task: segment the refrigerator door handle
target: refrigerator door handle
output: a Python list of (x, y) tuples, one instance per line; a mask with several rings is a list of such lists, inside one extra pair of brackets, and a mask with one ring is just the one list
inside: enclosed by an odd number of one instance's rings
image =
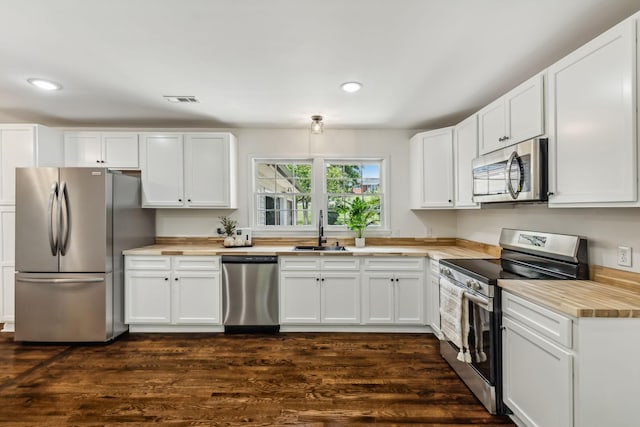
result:
[[(67, 188), (67, 183), (63, 181), (60, 189), (58, 210), (59, 230), (59, 249), (62, 256), (66, 255), (66, 252), (68, 244), (70, 228), (70, 223)], [(63, 205), (64, 207), (64, 215), (63, 212)]]
[[(54, 199), (57, 199), (58, 193), (58, 184), (56, 181), (51, 187), (49, 198), (47, 214), (49, 219), (48, 226), (48, 232), (49, 242), (51, 250), (52, 255), (56, 257), (58, 250), (58, 241), (57, 236), (54, 235), (53, 227), (54, 219), (54, 214), (53, 209)], [(57, 220), (57, 214), (56, 217)]]
[(104, 282), (105, 278), (96, 278), (74, 279), (58, 279), (36, 278), (25, 278), (23, 277), (18, 280), (22, 282), (35, 283), (51, 283), (56, 284), (79, 283), (89, 283)]

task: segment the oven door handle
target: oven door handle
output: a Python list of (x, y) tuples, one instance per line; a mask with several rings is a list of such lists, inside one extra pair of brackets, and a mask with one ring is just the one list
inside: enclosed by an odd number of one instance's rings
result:
[(493, 312), (493, 301), (478, 296), (474, 294), (468, 292), (464, 292), (464, 296), (470, 301), (478, 305), (484, 309), (490, 312)]

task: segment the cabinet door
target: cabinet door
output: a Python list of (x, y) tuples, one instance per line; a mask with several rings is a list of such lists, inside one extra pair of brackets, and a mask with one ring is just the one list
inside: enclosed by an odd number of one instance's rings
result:
[(0, 126), (0, 203), (5, 204), (15, 204), (15, 167), (30, 167), (35, 165), (34, 152), (35, 139), (33, 126)]
[(388, 273), (368, 273), (363, 275), (363, 303), (362, 307), (363, 311), (363, 322), (369, 324), (394, 324), (394, 286), (395, 281), (393, 275)]
[(360, 273), (323, 273), (321, 279), (321, 323), (342, 324), (349, 324), (360, 323)]
[(67, 132), (64, 136), (64, 148), (65, 166), (72, 167), (94, 167), (102, 165), (102, 150), (100, 132)]
[(414, 143), (419, 145), (416, 154), (420, 155), (421, 164), (413, 174), (419, 175), (411, 179), (416, 180), (417, 190), (412, 194), (419, 199), (412, 202), (413, 208), (445, 208), (453, 206), (453, 164), (452, 127), (434, 131), (422, 133), (415, 136)]
[(410, 273), (395, 273), (395, 322), (399, 324), (413, 324), (420, 325), (424, 324), (424, 282), (422, 274)]
[(573, 426), (573, 358), (571, 353), (533, 333), (506, 316), (503, 320), (503, 400), (514, 413), (528, 425), (535, 426)]
[(143, 194), (143, 207), (184, 207), (183, 194), (183, 152), (182, 135), (160, 134), (158, 135), (142, 135), (140, 143), (140, 160)]
[(579, 204), (595, 206), (615, 205), (620, 202), (630, 206), (637, 202), (637, 142), (635, 129), (636, 119), (636, 81), (635, 70), (636, 46), (634, 21), (627, 20), (608, 31), (548, 68), (550, 108), (549, 159), (549, 191), (553, 193), (549, 200), (549, 206), (575, 205)]
[(135, 133), (126, 133), (114, 132), (112, 133), (103, 133), (101, 137), (102, 145), (102, 150), (101, 157), (105, 167), (114, 168), (128, 168), (135, 169), (139, 167), (139, 162), (138, 135)]
[(505, 95), (505, 105), (507, 112), (507, 138), (505, 145), (515, 144), (544, 134), (544, 80), (542, 74), (533, 77)]
[(15, 208), (12, 206), (0, 206), (0, 271), (0, 322), (5, 323), (5, 329), (8, 329), (6, 323), (14, 323), (15, 288), (14, 284), (15, 266)]
[(485, 154), (501, 148), (505, 145), (504, 139), (506, 135), (506, 114), (504, 98), (500, 98), (478, 111), (479, 125), (479, 150), (480, 154)]
[(170, 271), (157, 271), (131, 270), (126, 272), (125, 279), (125, 323), (130, 324), (171, 324), (171, 290)]
[(454, 155), (454, 178), (455, 208), (479, 208), (479, 204), (473, 202), (473, 185), (472, 162), (478, 155), (478, 126), (477, 115), (473, 115), (457, 125), (454, 129), (453, 151)]
[(197, 207), (229, 207), (230, 156), (229, 149), (229, 137), (224, 135), (188, 134), (185, 138), (185, 194), (188, 206)]
[(309, 323), (320, 324), (320, 273), (305, 273), (301, 272), (291, 273), (287, 272), (280, 275), (280, 324), (304, 324)]
[(180, 324), (221, 324), (221, 319), (220, 314), (221, 310), (220, 306), (221, 302), (220, 293), (220, 278), (218, 272), (189, 271), (182, 271), (173, 274), (173, 323)]

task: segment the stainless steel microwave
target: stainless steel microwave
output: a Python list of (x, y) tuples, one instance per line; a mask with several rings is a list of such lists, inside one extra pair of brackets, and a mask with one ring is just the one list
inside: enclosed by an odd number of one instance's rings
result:
[(525, 202), (546, 201), (548, 197), (547, 164), (547, 138), (540, 138), (528, 140), (512, 146), (484, 155), (473, 160), (473, 202), (487, 203), (494, 202)]

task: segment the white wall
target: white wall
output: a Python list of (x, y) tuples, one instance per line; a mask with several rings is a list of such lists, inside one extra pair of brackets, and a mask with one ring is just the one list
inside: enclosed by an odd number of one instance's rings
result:
[[(486, 208), (479, 210), (457, 212), (457, 237), (497, 245), (501, 228), (516, 228), (557, 233), (582, 235), (588, 239), (589, 251), (589, 263), (619, 269), (640, 272), (640, 208), (593, 208), (551, 209), (543, 205), (512, 205), (501, 208)], [(632, 247), (633, 264), (631, 268), (617, 266), (617, 246), (627, 246)]]
[(215, 230), (220, 226), (218, 216), (229, 215), (238, 220), (241, 226), (250, 225), (251, 179), (250, 159), (255, 156), (282, 157), (346, 157), (350, 156), (365, 157), (386, 157), (389, 161), (389, 179), (390, 185), (388, 196), (391, 233), (386, 235), (394, 237), (446, 237), (454, 236), (456, 232), (456, 216), (450, 211), (409, 211), (408, 141), (415, 132), (407, 130), (336, 130), (326, 129), (322, 135), (311, 135), (307, 129), (236, 129), (231, 130), (238, 138), (239, 194), (238, 209), (234, 211), (214, 210), (194, 210), (158, 209), (156, 216), (157, 235), (162, 236), (217, 236)]

